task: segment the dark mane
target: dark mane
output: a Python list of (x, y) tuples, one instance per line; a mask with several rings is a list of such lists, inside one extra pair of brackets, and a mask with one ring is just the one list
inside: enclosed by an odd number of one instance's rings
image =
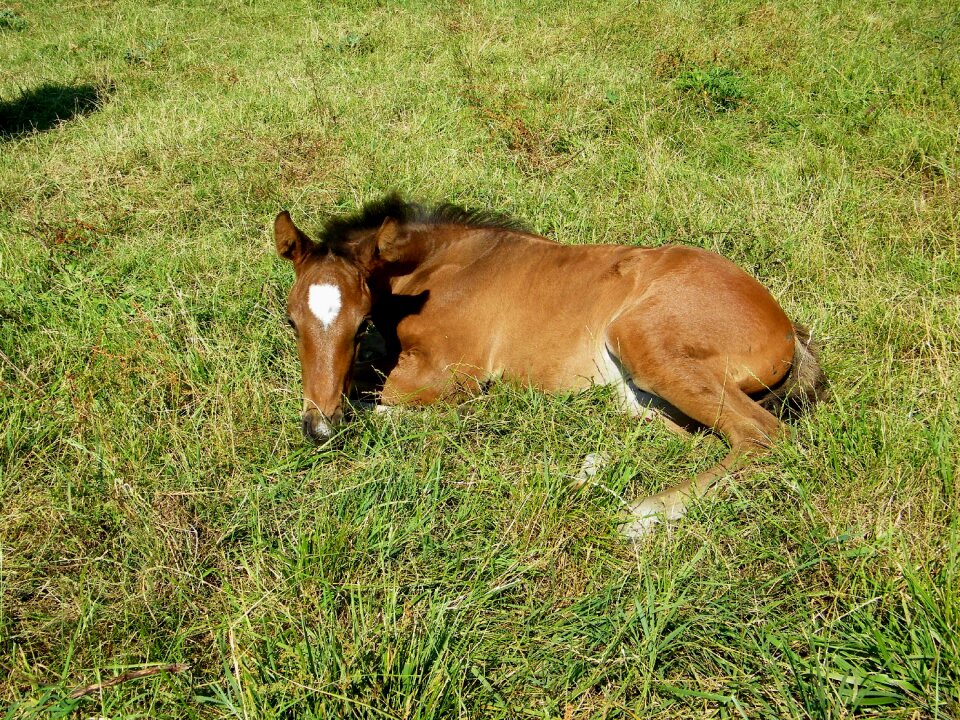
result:
[(528, 228), (522, 222), (493, 212), (468, 209), (452, 204), (426, 206), (405, 201), (400, 195), (393, 193), (368, 203), (355, 213), (346, 216), (334, 217), (328, 220), (319, 234), (318, 240), (337, 254), (349, 254), (357, 232), (378, 229), (388, 217), (401, 224), (458, 225), (476, 228), (498, 229), (527, 232)]

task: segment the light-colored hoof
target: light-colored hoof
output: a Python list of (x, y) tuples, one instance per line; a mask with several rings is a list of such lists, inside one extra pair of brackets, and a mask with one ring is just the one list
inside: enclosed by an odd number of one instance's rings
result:
[(358, 408), (366, 412), (372, 412), (376, 414), (380, 414), (391, 415), (399, 412), (400, 408), (397, 406), (389, 406), (367, 401), (358, 401), (356, 404)]
[(584, 485), (588, 484), (597, 473), (608, 461), (607, 455), (603, 453), (590, 453), (585, 457), (578, 475), (570, 481), (570, 485), (571, 489), (581, 489)]
[(665, 521), (675, 520), (683, 517), (686, 511), (684, 505), (675, 498), (664, 497), (661, 493), (634, 503), (630, 505), (630, 514), (634, 518), (618, 527), (621, 535), (632, 540), (637, 540), (649, 534), (655, 526)]
[(661, 523), (661, 517), (657, 515), (650, 515), (620, 525), (618, 529), (620, 534), (628, 540), (637, 541), (650, 534), (657, 524)]

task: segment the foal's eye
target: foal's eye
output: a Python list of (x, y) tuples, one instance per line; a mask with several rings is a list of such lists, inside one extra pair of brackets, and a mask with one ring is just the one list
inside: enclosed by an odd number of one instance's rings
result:
[(360, 324), (356, 332), (355, 337), (355, 341), (359, 341), (369, 328), (371, 324), (370, 318), (364, 318)]
[(286, 319), (287, 323), (292, 330), (296, 333), (297, 329), (296, 325), (292, 319), (289, 315)]

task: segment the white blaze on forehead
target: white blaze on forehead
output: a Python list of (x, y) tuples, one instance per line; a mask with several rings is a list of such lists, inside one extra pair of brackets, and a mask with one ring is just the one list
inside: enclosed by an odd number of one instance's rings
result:
[(308, 296), (308, 308), (326, 329), (336, 320), (341, 308), (341, 291), (336, 285), (326, 284), (314, 284), (309, 287)]

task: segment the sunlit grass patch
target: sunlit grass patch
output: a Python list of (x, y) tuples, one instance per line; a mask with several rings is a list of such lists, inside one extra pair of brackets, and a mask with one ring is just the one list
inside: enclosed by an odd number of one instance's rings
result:
[(746, 97), (746, 88), (745, 81), (741, 74), (728, 68), (720, 67), (713, 67), (706, 69), (697, 67), (684, 71), (677, 77), (676, 86), (679, 90), (689, 92), (700, 97), (706, 107), (719, 111), (726, 111), (736, 108)]

